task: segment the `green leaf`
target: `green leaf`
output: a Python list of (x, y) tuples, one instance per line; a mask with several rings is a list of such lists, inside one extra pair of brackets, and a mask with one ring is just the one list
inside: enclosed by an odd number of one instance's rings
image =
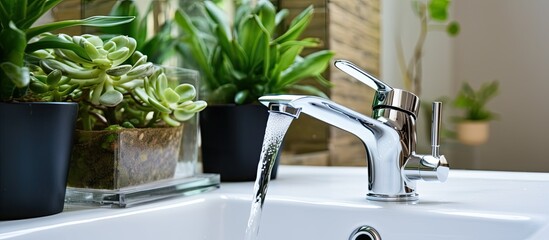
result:
[(181, 84), (175, 88), (175, 91), (179, 96), (181, 102), (189, 101), (195, 98), (196, 96), (196, 90), (194, 86), (190, 84)]
[(154, 108), (158, 111), (162, 113), (171, 113), (172, 111), (168, 108), (163, 105), (155, 99), (150, 97), (148, 99), (148, 103)]
[(28, 68), (24, 67), (20, 67), (10, 62), (3, 62), (5, 63), (0, 63), (0, 68), (2, 71), (16, 87), (21, 88), (22, 88), (28, 85), (30, 81), (30, 77)]
[(197, 101), (195, 102), (189, 101), (185, 103), (178, 109), (183, 110), (189, 113), (193, 113), (198, 112), (204, 109), (207, 105), (205, 101)]
[(494, 81), (490, 83), (486, 83), (481, 86), (477, 93), (478, 102), (482, 105), (483, 105), (496, 95), (497, 95), (499, 87), (498, 81)]
[(169, 104), (173, 104), (178, 103), (180, 99), (179, 94), (174, 91), (174, 90), (170, 88), (166, 88), (163, 93), (164, 97)]
[(234, 102), (234, 98), (236, 94), (238, 89), (237, 86), (231, 83), (229, 83), (216, 88), (208, 97), (208, 101), (212, 103), (229, 103)]
[(305, 47), (315, 47), (319, 45), (319, 40), (315, 38), (308, 38), (300, 41), (288, 41), (280, 45), (280, 50), (282, 53), (279, 60), (280, 69), (285, 70), (294, 63), (299, 55)]
[(121, 76), (129, 72), (132, 68), (132, 66), (128, 64), (123, 64), (125, 65), (120, 65), (106, 70), (105, 73), (111, 76)]
[(136, 18), (135, 20), (128, 23), (118, 25), (114, 26), (106, 27), (101, 28), (101, 31), (108, 34), (125, 35), (131, 36), (135, 38), (141, 44), (145, 41), (146, 33), (147, 35), (146, 29), (140, 29), (146, 31), (139, 31), (140, 25), (147, 25), (145, 24), (141, 24), (139, 17), (139, 12), (136, 5), (134, 0), (121, 0), (116, 2), (109, 14), (111, 16), (132, 16)]
[(312, 18), (312, 16), (314, 9), (312, 6), (310, 6), (293, 19), (290, 25), (288, 30), (279, 37), (273, 41), (277, 43), (285, 43), (283, 42), (294, 40), (298, 38), (308, 26)]
[(435, 20), (436, 21), (446, 21), (448, 16), (448, 10), (450, 2), (450, 0), (431, 0), (428, 5), (428, 7), (431, 19)]
[(76, 43), (67, 40), (53, 35), (47, 36), (41, 38), (37, 41), (28, 44), (25, 50), (26, 53), (31, 53), (38, 50), (45, 49), (66, 49), (72, 51), (80, 57), (89, 61), (91, 61), (91, 59), (88, 55), (84, 48)]
[(289, 15), (289, 10), (285, 9), (283, 9), (276, 13), (275, 20), (275, 24), (276, 26), (280, 26), (280, 25), (285, 18)]
[(280, 69), (284, 70), (291, 66), (295, 61), (297, 56), (301, 53), (304, 48), (303, 46), (298, 45), (294, 45), (290, 47), (285, 51), (284, 51), (280, 57), (278, 64), (279, 64)]
[(193, 112), (188, 112), (184, 110), (182, 110), (178, 109), (174, 111), (174, 118), (179, 121), (184, 122), (182, 121), (186, 121), (193, 117), (196, 114)]
[(235, 62), (240, 61), (239, 56), (236, 55), (236, 51), (231, 45), (230, 39), (226, 36), (221, 27), (217, 26), (215, 29), (215, 32), (218, 38), (218, 43), (222, 50), (232, 62)]
[(103, 93), (99, 99), (100, 104), (105, 105), (103, 106), (113, 107), (117, 105), (122, 102), (123, 98), (123, 94), (118, 91), (114, 90), (109, 90), (104, 93)]
[(296, 62), (291, 66), (287, 69), (282, 71), (281, 77), (281, 81), (277, 84), (276, 88), (279, 89), (285, 88), (286, 86), (294, 84), (298, 81), (304, 78), (309, 77), (320, 75), (327, 67), (330, 61), (334, 54), (333, 52), (327, 50), (323, 50), (310, 54), (302, 60), (304, 61)]
[(256, 20), (253, 15), (249, 15), (241, 24), (239, 33), (238, 38), (238, 42), (244, 51), (250, 58), (250, 62), (251, 62), (249, 66), (253, 64), (253, 57), (251, 57), (254, 53), (253, 51), (255, 46), (257, 43), (259, 38), (258, 34), (262, 33), (260, 28)]
[(97, 78), (102, 71), (101, 69), (91, 69), (75, 68), (66, 64), (53, 59), (44, 59), (39, 63), (44, 71), (49, 72), (58, 69), (62, 71), (64, 75), (71, 78), (84, 79), (88, 79)]
[(25, 33), (18, 28), (13, 22), (9, 22), (9, 27), (3, 29), (0, 33), (0, 37), (2, 40), (0, 43), (0, 50), (3, 52), (0, 56), (1, 62), (8, 61), (20, 67), (23, 67), (24, 57), (24, 52), (27, 45), (27, 42), (25, 38)]
[[(52, 8), (63, 0), (34, 0), (30, 1), (26, 0), (24, 1), (1, 1), (2, 17), (2, 25), (7, 26), (7, 23), (11, 20), (13, 20), (19, 28), (25, 30), (27, 29), (36, 22), (36, 20), (42, 16)], [(15, 10), (16, 7), (19, 10)]]
[(30, 90), (36, 93), (45, 93), (49, 91), (49, 86), (44, 83), (37, 80), (34, 80), (30, 82), (29, 87)]
[(306, 48), (314, 47), (318, 47), (320, 44), (320, 39), (316, 38), (307, 38), (300, 40), (288, 41), (283, 43), (279, 45), (280, 47), (280, 51), (283, 52), (287, 51), (288, 49), (296, 46), (300, 46)]
[(209, 1), (205, 1), (204, 3), (205, 5), (206, 11), (215, 24), (219, 27), (219, 31), (223, 34), (218, 35), (218, 37), (223, 37), (229, 40), (229, 42), (232, 38), (231, 35), (231, 31), (229, 26), (229, 22), (223, 10), (218, 7), (213, 3)]
[(54, 71), (50, 72), (47, 76), (46, 83), (51, 86), (57, 86), (60, 81), (62, 77), (62, 74), (60, 70), (55, 69)]
[(190, 45), (190, 49), (195, 60), (206, 77), (206, 83), (209, 88), (215, 88), (219, 86), (217, 83), (213, 73), (212, 67), (208, 59), (209, 54), (199, 38), (199, 31), (194, 25), (188, 16), (181, 10), (177, 10), (175, 16), (175, 21), (187, 35), (182, 40), (186, 43)]
[(164, 113), (162, 115), (161, 113), (161, 118), (164, 122), (170, 126), (175, 127), (179, 126), (180, 124), (181, 123), (173, 119), (168, 115), (170, 114)]
[(276, 10), (273, 4), (269, 1), (265, 0), (262, 0), (257, 3), (256, 9), (257, 13), (256, 13), (260, 20), (262, 25), (263, 25), (269, 34), (269, 35), (273, 35), (276, 25), (275, 19), (276, 17)]
[(80, 20), (73, 20), (59, 21), (46, 24), (32, 28), (26, 31), (27, 35), (27, 40), (42, 33), (73, 26), (81, 26), (106, 27), (121, 24), (127, 23), (133, 20), (136, 17), (130, 16), (93, 16), (88, 18)]
[(261, 23), (258, 17), (254, 15), (254, 19), (259, 26), (260, 30), (257, 34), (257, 40), (252, 50), (252, 53), (250, 57), (252, 62), (260, 66), (259, 64), (263, 63), (263, 68), (264, 70), (263, 75), (266, 75), (268, 73), (270, 64), (269, 62), (270, 58), (269, 56), (270, 52), (269, 46), (270, 39), (270, 35)]
[(235, 52), (235, 56), (236, 56), (238, 61), (234, 63), (239, 65), (236, 66), (241, 66), (243, 67), (248, 66), (249, 61), (250, 63), (250, 58), (246, 53), (242, 46), (235, 40), (237, 39), (233, 39), (232, 44), (232, 46)]
[(454, 21), (447, 25), (447, 31), (450, 36), (457, 36), (459, 34), (460, 30), (460, 26), (458, 22)]
[(142, 88), (137, 88), (135, 89), (134, 89), (133, 93), (142, 101), (146, 103), (148, 103), (149, 97), (145, 90)]

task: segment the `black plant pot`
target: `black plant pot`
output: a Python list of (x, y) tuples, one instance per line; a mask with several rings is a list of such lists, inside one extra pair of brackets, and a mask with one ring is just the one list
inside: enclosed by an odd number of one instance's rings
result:
[[(219, 173), (221, 180), (226, 182), (233, 181), (253, 181), (256, 179), (257, 169), (267, 122), (269, 114), (267, 108), (261, 105), (211, 105), (200, 113), (200, 124), (202, 144), (202, 157), (203, 171), (206, 173)], [(271, 173), (271, 179), (276, 179), (279, 157), (277, 157), (276, 161)]]
[(78, 103), (0, 103), (0, 220), (22, 219), (56, 214), (63, 210), (67, 175), (75, 123), (78, 109)]

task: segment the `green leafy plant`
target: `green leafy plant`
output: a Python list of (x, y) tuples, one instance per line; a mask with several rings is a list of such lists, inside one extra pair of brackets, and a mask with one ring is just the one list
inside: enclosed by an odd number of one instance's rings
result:
[[(148, 31), (149, 33), (150, 16), (157, 17), (154, 10), (155, 4), (160, 4), (160, 2), (151, 1), (145, 11), (140, 13), (135, 1), (136, 0), (120, 0), (115, 3), (109, 15), (114, 16), (131, 16), (135, 17), (135, 20), (131, 22), (115, 26), (105, 28), (101, 28), (101, 32), (112, 35), (125, 35), (134, 38), (137, 42), (137, 50), (147, 56), (150, 61), (156, 64), (161, 64), (174, 55), (176, 45), (179, 40), (174, 36), (172, 35), (173, 29), (172, 27), (173, 23), (169, 20), (167, 20), (159, 26), (159, 30), (152, 36), (149, 36)], [(166, 15), (171, 13), (162, 13)]]
[(402, 44), (397, 45), (397, 50), (400, 67), (406, 89), (411, 91), (417, 95), (421, 95), (422, 67), (423, 50), (425, 41), (430, 31), (446, 31), (449, 36), (455, 36), (459, 34), (460, 26), (458, 22), (448, 20), (448, 12), (451, 1), (449, 0), (412, 0), (412, 8), (419, 19), (420, 23), (420, 32), (411, 57), (408, 63), (406, 63)]
[[(289, 12), (285, 10), (277, 11), (270, 1), (260, 0), (254, 8), (246, 1), (238, 4), (232, 26), (223, 11), (212, 2), (204, 1), (205, 18), (192, 18), (184, 12), (180, 10), (176, 12), (175, 21), (183, 30), (182, 42), (179, 49), (187, 59), (194, 59), (196, 64), (203, 74), (206, 99), (211, 103), (225, 103), (244, 104), (256, 102), (259, 97), (264, 95), (285, 93), (292, 90), (323, 96), (326, 95), (314, 86), (298, 84), (304, 78), (313, 77), (325, 87), (331, 84), (320, 75), (328, 65), (333, 55), (331, 51), (324, 50), (315, 52), (303, 57), (299, 56), (304, 48), (319, 46), (319, 40), (314, 38), (298, 39), (310, 23), (313, 13), (312, 5), (306, 9), (293, 19), (288, 29), (277, 35), (277, 28)], [(209, 26), (209, 31), (202, 33), (197, 26)]]
[[(38, 37), (37, 42), (46, 41), (55, 41), (71, 47), (61, 48), (41, 49), (31, 53), (33, 57), (30, 62), (32, 71), (30, 87), (32, 91), (24, 97), (48, 101), (72, 101), (80, 103), (79, 120), (80, 128), (87, 130), (110, 128), (114, 125), (128, 127), (178, 126), (181, 122), (189, 119), (197, 112), (202, 110), (207, 106), (205, 101), (194, 101), (197, 92), (192, 84), (171, 84), (162, 69), (147, 61), (148, 57), (135, 50), (137, 42), (133, 38), (125, 36), (117, 36), (105, 41), (95, 35), (70, 36), (63, 34), (54, 35), (44, 34)], [(135, 62), (131, 65), (125, 63), (131, 57)]]
[(497, 118), (497, 115), (486, 108), (487, 102), (495, 97), (498, 93), (499, 88), (499, 84), (497, 80), (489, 83), (484, 84), (477, 90), (473, 89), (468, 83), (464, 83), (461, 88), (456, 97), (453, 103), (456, 108), (464, 110), (464, 115), (455, 119), (457, 121), (488, 121)]
[[(126, 23), (134, 19), (131, 17), (113, 17), (97, 16), (79, 20), (70, 20), (55, 22), (33, 27), (33, 24), (48, 11), (63, 0), (2, 0), (0, 3), (0, 101), (10, 101), (14, 97), (18, 97), (25, 94), (26, 89), (30, 81), (29, 69), (25, 65), (25, 54), (38, 49), (51, 47), (64, 48), (70, 48), (74, 45), (68, 45), (55, 39), (45, 39), (42, 41), (34, 42), (33, 38), (42, 33), (62, 28), (80, 25), (89, 26), (103, 27)], [(28, 48), (27, 44), (33, 42), (33, 48)]]

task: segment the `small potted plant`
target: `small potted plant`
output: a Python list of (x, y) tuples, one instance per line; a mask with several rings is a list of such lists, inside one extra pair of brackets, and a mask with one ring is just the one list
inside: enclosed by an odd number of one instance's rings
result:
[(131, 21), (134, 17), (106, 17), (98, 16), (80, 20), (72, 20), (48, 23), (43, 25), (32, 26), (37, 20), (62, 0), (30, 0), (26, 1), (6, 0), (0, 2), (0, 144), (0, 220), (27, 218), (55, 214), (63, 210), (67, 172), (75, 120), (78, 107), (76, 103), (64, 102), (55, 102), (56, 99), (41, 99), (30, 97), (33, 93), (29, 86), (31, 75), (26, 58), (28, 53), (44, 48), (55, 46), (61, 48), (68, 47), (61, 41), (36, 41), (35, 37), (42, 33), (76, 25), (99, 26), (110, 26)]
[(483, 84), (478, 90), (474, 90), (468, 83), (464, 83), (458, 93), (456, 98), (453, 103), (456, 108), (463, 110), (463, 116), (455, 118), (457, 123), (456, 128), (457, 137), (460, 142), (467, 145), (479, 145), (483, 144), (488, 140), (489, 134), (489, 121), (494, 120), (498, 116), (487, 108), (486, 104), (498, 94), (499, 84), (497, 80), (492, 82)]
[[(278, 26), (287, 14), (286, 10), (277, 11), (270, 1), (261, 0), (253, 7), (249, 1), (242, 1), (236, 8), (234, 18), (230, 22), (223, 10), (210, 1), (204, 1), (204, 17), (191, 17), (181, 10), (176, 12), (175, 21), (181, 27), (183, 43), (179, 47), (185, 59), (194, 59), (197, 68), (202, 72), (203, 80), (202, 90), (209, 106), (200, 116), (202, 139), (202, 164), (205, 172), (221, 173), (221, 181), (254, 181), (268, 116), (267, 109), (257, 103), (257, 99), (264, 95), (286, 93), (290, 91), (327, 96), (315, 86), (299, 84), (301, 80), (312, 77), (325, 86), (331, 85), (321, 75), (327, 67), (333, 55), (332, 51), (324, 50), (314, 52), (304, 57), (300, 56), (302, 49), (319, 46), (319, 40), (314, 38), (299, 39), (301, 35), (308, 25), (313, 15), (313, 6), (308, 7), (293, 19), (288, 29), (279, 33)], [(276, 177), (276, 166), (271, 176)]]
[(88, 34), (73, 37), (63, 34), (57, 35), (42, 35), (37, 41), (56, 40), (72, 46), (70, 49), (51, 48), (33, 52), (35, 67), (30, 85), (37, 98), (68, 100), (79, 103), (79, 111), (75, 141), (69, 172), (68, 185), (72, 187), (99, 189), (118, 189), (173, 177), (177, 163), (183, 128), (182, 122), (187, 120), (206, 107), (206, 101), (195, 101), (196, 91), (193, 85), (185, 83), (180, 84), (177, 79), (170, 79), (163, 69), (148, 62), (146, 56), (135, 50), (136, 42), (133, 38), (125, 36), (117, 36), (104, 41), (99, 36)]

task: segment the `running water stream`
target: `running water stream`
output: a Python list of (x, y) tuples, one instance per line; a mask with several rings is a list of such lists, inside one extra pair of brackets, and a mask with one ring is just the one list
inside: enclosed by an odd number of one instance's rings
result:
[(271, 171), (273, 167), (284, 136), (294, 118), (284, 114), (270, 112), (268, 120), (258, 167), (256, 181), (254, 187), (254, 192), (249, 219), (246, 231), (245, 240), (258, 240), (258, 235), (260, 222), (263, 203), (264, 203), (271, 174)]

